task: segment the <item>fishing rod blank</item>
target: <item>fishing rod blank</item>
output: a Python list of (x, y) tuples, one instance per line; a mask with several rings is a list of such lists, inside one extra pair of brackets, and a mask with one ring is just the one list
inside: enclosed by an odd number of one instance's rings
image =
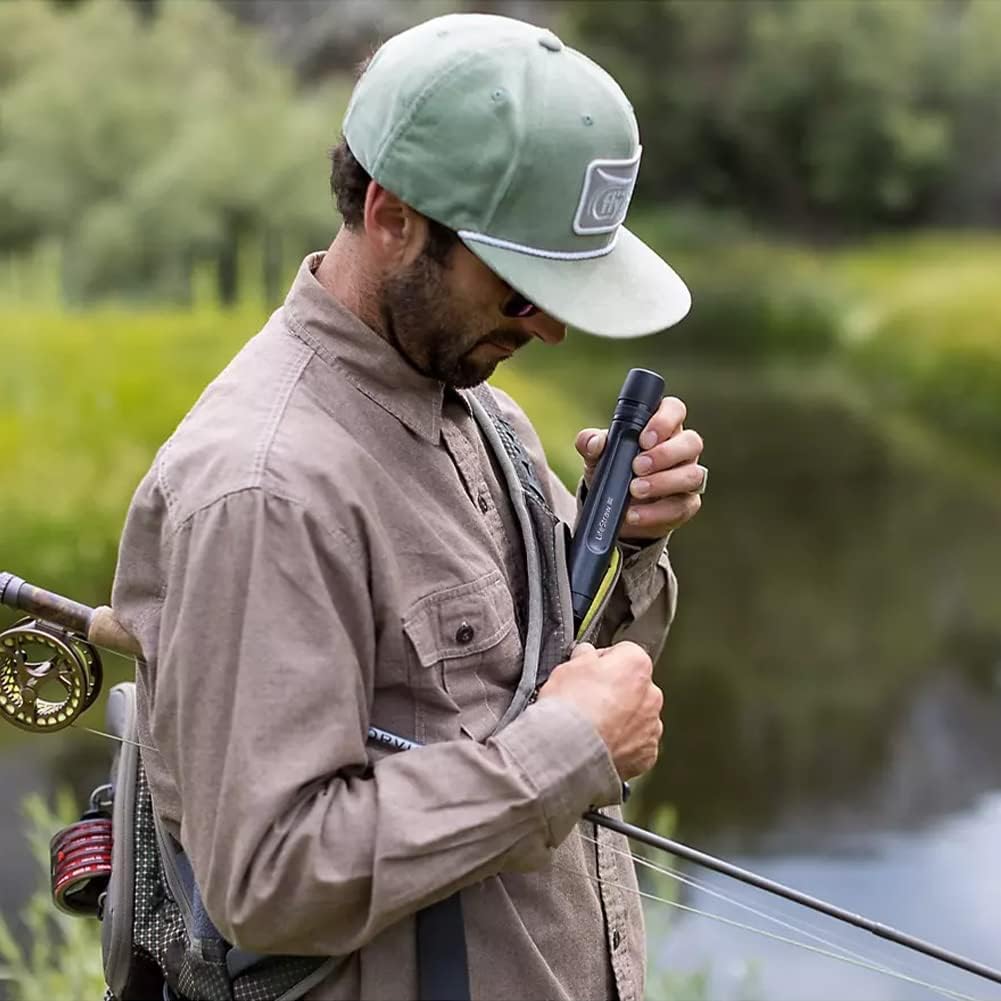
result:
[(588, 811), (584, 819), (669, 854), (686, 860), (833, 918), (869, 932), (881, 938), (997, 983), (1001, 985), (1001, 971), (967, 958), (923, 940), (801, 892), (678, 842), (661, 836), (642, 828), (595, 811)]

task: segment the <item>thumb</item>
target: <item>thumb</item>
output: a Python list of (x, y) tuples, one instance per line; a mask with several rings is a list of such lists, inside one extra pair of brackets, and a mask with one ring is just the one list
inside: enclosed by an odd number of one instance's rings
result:
[(600, 457), (605, 445), (607, 434), (607, 429), (588, 428), (580, 431), (577, 436), (575, 442), (575, 448), (589, 466), (594, 465)]
[(587, 656), (596, 652), (596, 649), (593, 644), (587, 642), (577, 643), (571, 654), (570, 660), (578, 659), (583, 656)]

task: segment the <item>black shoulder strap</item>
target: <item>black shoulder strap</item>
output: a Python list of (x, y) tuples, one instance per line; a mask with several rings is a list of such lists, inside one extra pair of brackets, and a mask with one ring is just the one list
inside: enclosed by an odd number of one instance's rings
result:
[(465, 934), (460, 893), (456, 893), (418, 912), (416, 918), (417, 957), (420, 1001), (471, 1001)]

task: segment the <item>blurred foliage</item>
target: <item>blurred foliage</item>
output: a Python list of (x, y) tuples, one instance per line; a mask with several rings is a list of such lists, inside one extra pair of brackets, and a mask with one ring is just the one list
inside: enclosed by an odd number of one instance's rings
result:
[(131, 313), (109, 309), (81, 315), (14, 312), (0, 314), (0, 348), (9, 362), (0, 369), (0, 451), (9, 470), (0, 533), (1, 561), (26, 577), (34, 574), (39, 584), (61, 587), (84, 602), (107, 601), (120, 531), (131, 494), (158, 449), (205, 385), (262, 323), (261, 313), (204, 309), (188, 313)]
[[(465, 0), (422, 0), (412, 5), (228, 3), (4, 0), (0, 16), (0, 255), (55, 247), (55, 282), (63, 301), (77, 303), (106, 297), (190, 304), (200, 265), (211, 264), (217, 300), (233, 302), (248, 279), (240, 251), (254, 250), (252, 287), (273, 305), (283, 291), (282, 275), (308, 251), (328, 244), (336, 220), (328, 190), (326, 151), (337, 139), (353, 66), (367, 44), (428, 15), (472, 6)], [(637, 109), (645, 151), (637, 199), (661, 213), (663, 233), (682, 233), (696, 245), (703, 230), (733, 232), (741, 219), (801, 237), (856, 235), (893, 226), (948, 222), (979, 225), (1001, 222), (1001, 10), (996, 0), (699, 0), (628, 0), (542, 4), (501, 0), (474, 6), (550, 23), (616, 75)], [(746, 259), (686, 328), (711, 327), (725, 337), (736, 305), (764, 312), (765, 328), (798, 327), (797, 351), (824, 347), (825, 275), (797, 282), (797, 298), (781, 297), (783, 315), (771, 316), (773, 276)], [(689, 210), (690, 205), (726, 208), (730, 217)]]
[(669, 261), (684, 278), (693, 294), (693, 308), (681, 324), (657, 336), (657, 342), (673, 355), (679, 352), (703, 356), (752, 359), (778, 356), (805, 360), (824, 358), (838, 347), (841, 290), (832, 281), (826, 257), (809, 246), (765, 237), (744, 227), (734, 217), (690, 206), (683, 209), (664, 208), (632, 213), (631, 228)]
[[(575, 335), (559, 350), (533, 348), (522, 362), (499, 368), (496, 380), (527, 408), (544, 434), (553, 467), (569, 484), (575, 481), (579, 463), (572, 444), (576, 431), (609, 413), (625, 367), (645, 362), (669, 374), (685, 356), (710, 357), (748, 381), (756, 378), (749, 366), (821, 364), (866, 396), (882, 418), (904, 413), (952, 436), (950, 453), (973, 447), (990, 456), (1001, 455), (1001, 339), (998, 335), (996, 275), (1001, 272), (1001, 239), (924, 236), (869, 244), (850, 251), (821, 252), (751, 240), (689, 248), (679, 266), (693, 288), (696, 306), (680, 327), (630, 345)], [(56, 311), (0, 310), (0, 348), (8, 362), (0, 371), (0, 449), (7, 471), (0, 548), (5, 566), (44, 585), (63, 586), (82, 600), (106, 600), (120, 529), (131, 493), (158, 448), (209, 381), (265, 319), (260, 306), (249, 301), (237, 311), (204, 304), (193, 311), (132, 312), (108, 308), (73, 315)], [(664, 250), (656, 216), (636, 227)]]
[(1001, 456), (1001, 295), (998, 290), (998, 277), (1001, 273), (1001, 240), (995, 237), (970, 237), (940, 232), (895, 239), (882, 239), (834, 256), (831, 277), (846, 291), (841, 334), (851, 366), (889, 410), (903, 408), (950, 432), (959, 448), (972, 444), (996, 458)]
[(262, 40), (214, 4), (167, 0), (149, 20), (121, 0), (98, 0), (64, 9), (36, 0), (6, 0), (0, 10), (0, 247), (21, 251), (45, 241), (57, 241), (61, 252), (59, 271), (64, 298), (70, 302), (113, 294), (135, 298), (189, 302), (193, 270), (199, 261), (214, 262), (221, 301), (237, 297), (238, 250), (250, 238), (266, 248), (262, 283), (271, 301), (281, 292), (281, 264), (329, 242), (333, 221), (324, 153), (335, 141), (349, 89), (336, 79), (306, 93), (296, 93), (294, 78), (271, 58)]
[[(731, 219), (701, 210), (677, 212), (634, 213), (632, 228), (680, 271), (693, 293), (693, 311), (677, 326), (631, 345), (585, 337), (574, 343), (572, 352), (537, 351), (532, 359), (540, 379), (575, 385), (578, 395), (602, 371), (621, 369), (629, 352), (637, 354), (632, 364), (646, 364), (668, 373), (683, 359), (705, 361), (736, 370), (746, 381), (761, 380), (763, 368), (816, 369), (840, 384), (842, 394), (884, 420), (902, 416), (943, 437), (950, 455), (967, 453), (974, 463), (996, 464), (1001, 456), (1001, 314), (997, 275), (1001, 274), (1001, 237), (964, 231), (920, 231), (901, 236), (874, 238), (834, 250), (769, 239), (748, 231)], [(615, 403), (603, 397), (598, 414)], [(808, 393), (817, 390), (814, 382), (802, 382)], [(794, 376), (788, 392), (796, 392)]]
[(0, 983), (6, 983), (9, 1001), (39, 1001), (43, 999), (97, 999), (103, 996), (105, 984), (103, 973), (99, 922), (95, 919), (64, 914), (55, 908), (51, 898), (49, 868), (49, 841), (55, 831), (80, 818), (71, 793), (62, 790), (51, 807), (39, 795), (29, 795), (22, 806), (27, 822), (25, 834), (39, 871), (38, 886), (20, 915), (27, 938), (27, 945), (19, 944), (17, 934), (0, 914)]
[(1001, 7), (995, 0), (739, 0), (618, 0), (614, 3), (568, 3), (563, 11), (567, 36), (614, 75), (636, 107), (645, 153), (636, 196), (649, 202), (683, 199), (733, 207), (768, 226), (817, 235), (864, 231), (886, 225), (947, 220), (980, 225), (1001, 220)]

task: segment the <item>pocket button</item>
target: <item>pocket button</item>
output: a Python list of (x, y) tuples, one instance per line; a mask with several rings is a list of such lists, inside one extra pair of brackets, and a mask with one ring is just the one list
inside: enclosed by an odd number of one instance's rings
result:
[(467, 622), (463, 621), (458, 628), (455, 635), (456, 642), (463, 645), (470, 643), (473, 639), (475, 634), (474, 628)]

